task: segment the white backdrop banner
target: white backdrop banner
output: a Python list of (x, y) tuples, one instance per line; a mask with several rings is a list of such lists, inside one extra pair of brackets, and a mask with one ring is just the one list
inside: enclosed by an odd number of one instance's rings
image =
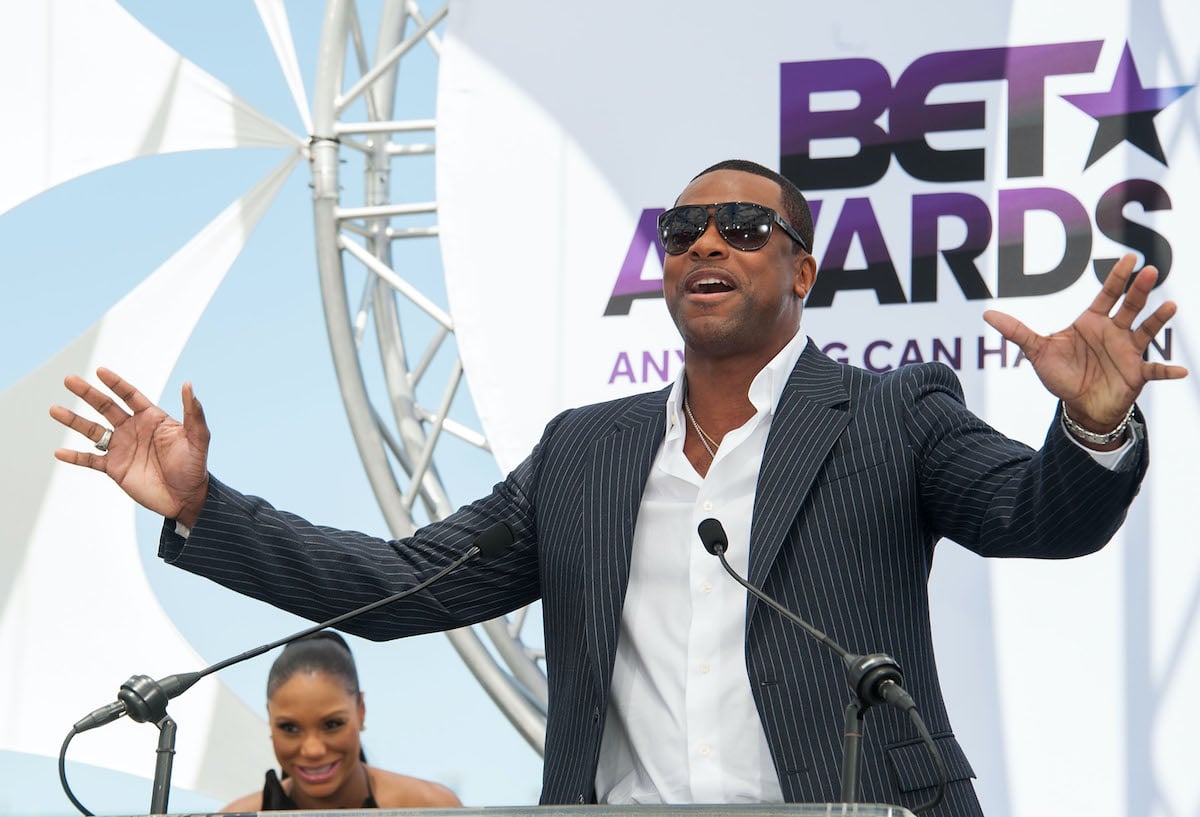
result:
[[(1155, 297), (1179, 300), (1184, 316), (1159, 335), (1148, 356), (1195, 367), (1196, 350), (1187, 328), (1196, 322), (1200, 162), (1199, 7), (1193, 1), (1068, 3), (841, 3), (822, 6), (789, 2), (565, 4), (536, 0), (454, 2), (440, 76), (438, 180), (446, 279), (462, 355), (482, 422), (502, 466), (510, 469), (529, 451), (549, 417), (566, 407), (665, 386), (682, 368), (682, 345), (661, 301), (661, 253), (654, 240), (654, 219), (699, 170), (724, 158), (748, 158), (781, 170), (809, 194), (816, 221), (817, 284), (808, 298), (803, 327), (833, 358), (878, 371), (920, 361), (945, 361), (963, 378), (970, 406), (1007, 434), (1039, 445), (1054, 408), (1026, 360), (980, 320), (986, 307), (1013, 313), (1040, 332), (1058, 330), (1089, 304), (1114, 259), (1131, 250), (1163, 272)], [(1200, 782), (1192, 772), (1184, 691), (1200, 682), (1200, 565), (1185, 479), (1197, 460), (1198, 373), (1182, 383), (1155, 384), (1142, 399), (1155, 441), (1151, 471), (1124, 529), (1100, 555), (1059, 564), (986, 562), (952, 546), (940, 548), (933, 578), (935, 633), (951, 717), (979, 775), (978, 788), (988, 815), (1125, 814), (1131, 817), (1193, 813), (1200, 807)]]

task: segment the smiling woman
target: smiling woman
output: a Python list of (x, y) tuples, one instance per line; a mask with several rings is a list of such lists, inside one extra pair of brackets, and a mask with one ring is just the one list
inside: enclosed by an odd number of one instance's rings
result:
[(268, 676), (267, 703), (273, 748), (282, 774), (269, 769), (262, 792), (253, 792), (225, 806), (223, 811), (259, 811), (309, 809), (437, 807), (462, 805), (456, 795), (443, 785), (368, 766), (360, 741), (360, 733), (365, 727), (365, 704), (351, 651), (339, 634), (323, 631), (290, 644), (276, 660)]

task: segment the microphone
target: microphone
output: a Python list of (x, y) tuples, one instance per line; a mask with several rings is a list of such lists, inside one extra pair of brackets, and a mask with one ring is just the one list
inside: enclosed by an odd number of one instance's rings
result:
[[(430, 586), (471, 559), (478, 557), (488, 560), (503, 554), (516, 539), (511, 527), (506, 522), (497, 522), (478, 535), (461, 557), (419, 584), (274, 641), (218, 662), (198, 672), (171, 675), (156, 681), (145, 675), (134, 675), (121, 685), (117, 701), (98, 708), (74, 724), (59, 754), (60, 779), (68, 798), (85, 815), (91, 814), (72, 794), (65, 778), (65, 755), (67, 746), (74, 735), (110, 723), (125, 715), (137, 722), (161, 723), (170, 719), (166, 712), (167, 702), (183, 693), (203, 677), (324, 629), (330, 628), (414, 594)], [(152, 804), (151, 814), (166, 813), (165, 792), (161, 803)], [(160, 784), (156, 780), (156, 794)]]
[(923, 739), (939, 775), (939, 789), (932, 800), (914, 809), (915, 814), (937, 806), (944, 797), (947, 776), (942, 758), (918, 712), (915, 702), (902, 686), (903, 677), (898, 663), (888, 655), (882, 653), (859, 655), (851, 653), (827, 635), (784, 607), (736, 573), (728, 563), (725, 554), (729, 547), (728, 538), (722, 524), (716, 518), (706, 518), (699, 523), (697, 532), (706, 551), (717, 556), (726, 572), (746, 590), (838, 655), (842, 660), (848, 683), (855, 697), (847, 708), (845, 742), (843, 749), (842, 798), (845, 803), (856, 802), (861, 729), (857, 724), (866, 709), (873, 705), (885, 704), (895, 706), (906, 712)]
[(842, 659), (847, 671), (852, 691), (868, 705), (886, 704), (884, 686), (890, 684), (901, 685), (902, 675), (898, 664), (888, 656), (882, 654), (866, 656), (852, 654), (824, 633), (782, 606), (738, 575), (727, 562), (725, 553), (728, 549), (728, 539), (721, 523), (716, 518), (707, 518), (699, 524), (698, 531), (702, 544), (709, 553), (718, 557), (727, 573), (748, 591), (830, 649)]
[(484, 530), (461, 557), (428, 579), (417, 585), (277, 640), (216, 663), (201, 671), (168, 676), (156, 682), (145, 676), (133, 676), (121, 686), (117, 701), (98, 708), (74, 725), (75, 732), (82, 732), (111, 722), (126, 714), (139, 723), (151, 720), (160, 708), (165, 708), (165, 701), (177, 697), (203, 677), (309, 635), (320, 630), (329, 628), (404, 598), (426, 588), (471, 559), (477, 557), (491, 559), (503, 553), (516, 539), (508, 523), (499, 522)]
[[(144, 675), (135, 675), (121, 685), (117, 701), (98, 708), (74, 724), (71, 731), (75, 734), (105, 725), (127, 714), (138, 723), (159, 719), (165, 712), (166, 701), (179, 695), (212, 670), (178, 675), (172, 675), (156, 681)], [(165, 711), (156, 717), (160, 708)]]
[(510, 526), (504, 522), (498, 522), (488, 528), (476, 538), (473, 544), (467, 551), (468, 558), (477, 554), (485, 560), (489, 560), (503, 554), (515, 541), (515, 536)]

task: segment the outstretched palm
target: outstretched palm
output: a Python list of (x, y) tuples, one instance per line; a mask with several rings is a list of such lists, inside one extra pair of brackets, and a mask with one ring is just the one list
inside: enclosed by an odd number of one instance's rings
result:
[[(1114, 267), (1092, 304), (1067, 328), (1048, 336), (1038, 335), (1012, 316), (993, 310), (984, 313), (985, 320), (1005, 337), (1019, 346), (1048, 390), (1064, 402), (1072, 417), (1085, 426), (1100, 431), (1116, 426), (1148, 381), (1183, 378), (1188, 373), (1184, 367), (1143, 360), (1143, 356), (1152, 340), (1176, 311), (1176, 304), (1167, 300), (1134, 329), (1133, 323), (1144, 307), (1157, 278), (1156, 268), (1146, 267), (1136, 275), (1126, 291), (1136, 258), (1131, 254), (1123, 257)], [(1112, 313), (1119, 300), (1120, 307)]]
[[(105, 454), (60, 449), (54, 453), (59, 460), (104, 472), (136, 502), (170, 519), (179, 519), (190, 526), (195, 521), (207, 491), (207, 453), (210, 436), (201, 408), (188, 383), (183, 388), (184, 423), (178, 422), (152, 403), (137, 389), (110, 370), (100, 369), (96, 375), (128, 406), (128, 411), (103, 392), (76, 376), (66, 377), (65, 386), (99, 413), (112, 426), (112, 435)], [(53, 406), (50, 413), (56, 420), (97, 442), (106, 428), (61, 406)]]

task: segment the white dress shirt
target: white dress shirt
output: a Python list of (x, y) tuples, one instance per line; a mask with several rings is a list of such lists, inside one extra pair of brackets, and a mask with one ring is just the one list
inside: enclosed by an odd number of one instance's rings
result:
[(775, 405), (808, 339), (799, 332), (753, 380), (748, 394), (756, 412), (744, 425), (725, 434), (704, 479), (684, 456), (685, 422), (682, 375), (668, 398), (666, 435), (647, 480), (635, 528), (630, 573), (617, 648), (609, 709), (602, 741), (596, 785), (600, 803), (695, 803), (782, 802), (782, 793), (750, 687), (745, 664), (746, 593), (703, 547), (695, 530), (702, 520), (712, 516), (721, 522), (729, 538), (728, 561), (741, 576), (748, 568), (748, 542), (757, 478)]
[[(706, 477), (700, 477), (684, 454), (687, 417), (683, 409), (684, 375), (675, 382), (666, 405), (666, 436), (649, 473), (636, 522), (628, 585), (624, 603), (607, 716), (596, 775), (596, 791), (599, 803), (703, 803), (782, 802), (782, 791), (752, 694), (745, 664), (746, 593), (703, 547), (696, 532), (700, 521), (711, 516), (720, 520), (729, 538), (728, 562), (737, 573), (746, 576), (755, 487), (773, 415), (789, 376), (808, 340), (800, 331), (754, 379), (747, 394), (756, 412), (744, 425), (724, 435)], [(1115, 452), (1088, 452), (1103, 466), (1114, 470), (1133, 445), (1132, 439)], [(1135, 424), (1130, 438), (1141, 437), (1140, 424)]]

